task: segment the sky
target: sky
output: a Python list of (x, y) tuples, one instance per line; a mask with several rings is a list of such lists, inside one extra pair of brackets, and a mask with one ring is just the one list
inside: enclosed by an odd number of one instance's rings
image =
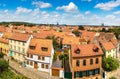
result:
[(0, 0), (0, 22), (6, 21), (7, 22), (11, 22), (15, 21), (26, 22), (42, 24), (57, 24), (57, 21), (59, 24), (76, 25), (100, 25), (103, 23), (106, 25), (120, 25), (120, 0)]

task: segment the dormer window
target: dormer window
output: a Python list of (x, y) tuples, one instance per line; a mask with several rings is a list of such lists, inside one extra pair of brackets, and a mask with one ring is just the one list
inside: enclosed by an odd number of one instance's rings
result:
[(41, 47), (42, 51), (48, 51), (48, 48), (46, 47)]
[(80, 49), (79, 48), (75, 50), (75, 53), (78, 54), (80, 53)]
[(93, 49), (94, 52), (98, 52), (99, 50), (100, 49), (96, 46), (94, 46)]
[(35, 50), (35, 46), (30, 46), (31, 51), (32, 50)]

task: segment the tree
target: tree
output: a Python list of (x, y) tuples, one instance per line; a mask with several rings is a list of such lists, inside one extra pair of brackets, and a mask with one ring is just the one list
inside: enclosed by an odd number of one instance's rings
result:
[(106, 29), (104, 28), (102, 28), (102, 32), (106, 32)]
[(2, 59), (0, 59), (0, 73), (1, 73), (6, 70), (8, 69), (8, 62)]
[(53, 43), (53, 46), (55, 50), (60, 48), (60, 46), (57, 41), (57, 40), (58, 39), (53, 36), (47, 36), (46, 39), (52, 39)]
[(0, 53), (0, 58), (3, 58), (4, 56), (4, 55), (1, 51)]
[(75, 36), (79, 37), (81, 33), (80, 34), (79, 30), (73, 30), (72, 33), (76, 35)]
[(53, 62), (57, 60), (57, 55), (58, 54), (54, 53), (53, 58)]
[(112, 77), (109, 79), (116, 79), (116, 77)]
[(116, 70), (119, 66), (119, 61), (116, 59), (112, 57), (108, 57), (106, 58), (104, 57), (102, 61), (102, 66), (105, 71), (111, 71)]
[(81, 24), (81, 27), (80, 25), (78, 29), (81, 30), (85, 30), (83, 26)]

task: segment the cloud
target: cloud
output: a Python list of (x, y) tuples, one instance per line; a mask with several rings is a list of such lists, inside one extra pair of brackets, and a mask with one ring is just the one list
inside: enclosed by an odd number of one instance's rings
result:
[(85, 14), (86, 15), (91, 14), (91, 12), (90, 11), (86, 11)]
[(117, 12), (113, 12), (113, 14), (120, 14), (120, 11), (115, 11)]
[(106, 17), (104, 18), (111, 20), (111, 19), (115, 19), (117, 17), (113, 15), (106, 15)]
[(16, 14), (25, 13), (29, 13), (33, 10), (25, 8), (21, 7), (17, 7)]
[(46, 3), (42, 1), (35, 1), (37, 2), (33, 1), (32, 4), (33, 5), (34, 5), (38, 8), (48, 8), (53, 6), (49, 3)]
[(120, 0), (115, 0), (117, 1), (114, 0), (112, 1), (111, 1), (104, 3), (97, 3), (99, 4), (95, 5), (95, 8), (99, 8), (99, 9), (108, 11), (111, 10), (116, 7), (120, 6)]
[(72, 2), (71, 1), (68, 5), (64, 5), (60, 7), (57, 7), (56, 10), (64, 10), (66, 12), (78, 12), (78, 7)]
[(93, 0), (80, 0), (83, 1), (91, 2)]

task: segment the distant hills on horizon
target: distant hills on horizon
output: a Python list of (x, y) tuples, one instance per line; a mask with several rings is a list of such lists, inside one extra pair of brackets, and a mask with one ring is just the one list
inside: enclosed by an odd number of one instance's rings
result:
[[(16, 22), (16, 21), (15, 22), (5, 22), (5, 21), (4, 22), (0, 22), (0, 25), (6, 26), (6, 27), (11, 24), (11, 25), (20, 26), (21, 25), (33, 27), (32, 26), (38, 25), (38, 26), (41, 26), (41, 25), (55, 25), (55, 26), (118, 26), (118, 25), (103, 25), (102, 23), (101, 25), (66, 25), (66, 24), (37, 24), (37, 23), (29, 23), (29, 22)], [(120, 25), (119, 26), (120, 26)]]

